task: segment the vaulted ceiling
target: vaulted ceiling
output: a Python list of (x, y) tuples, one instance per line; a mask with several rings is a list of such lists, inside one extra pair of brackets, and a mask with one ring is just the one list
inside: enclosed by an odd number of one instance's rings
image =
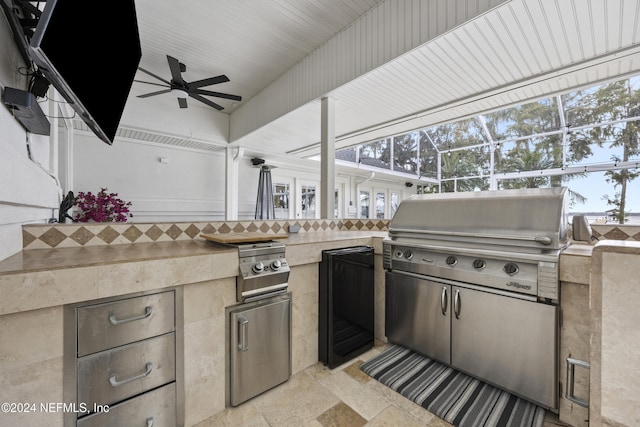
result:
[[(327, 95), (335, 99), (336, 147), (369, 141), (606, 80), (640, 72), (640, 0), (213, 0), (191, 0), (187, 2), (158, 2), (154, 0), (136, 0), (143, 53), (141, 67), (168, 79), (167, 53), (187, 65), (184, 77), (191, 81), (226, 73), (230, 81), (208, 89), (242, 96), (242, 102), (214, 98), (229, 116), (228, 144), (240, 146), (257, 155), (290, 155), (305, 157), (320, 153), (320, 100)], [(136, 82), (131, 92), (135, 95), (152, 91), (153, 87)], [(209, 108), (192, 100), (188, 108)], [(138, 79), (154, 81), (139, 72)], [(179, 108), (166, 102), (162, 108)]]

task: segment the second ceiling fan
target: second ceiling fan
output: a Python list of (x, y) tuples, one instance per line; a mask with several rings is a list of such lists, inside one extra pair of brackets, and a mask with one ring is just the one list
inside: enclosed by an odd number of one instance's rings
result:
[(161, 84), (137, 80), (135, 81), (142, 83), (165, 87), (167, 89), (137, 96), (140, 98), (144, 98), (167, 93), (171, 93), (177, 97), (180, 108), (187, 108), (187, 97), (191, 97), (201, 102), (218, 110), (223, 110), (222, 106), (202, 96), (203, 95), (227, 99), (235, 101), (241, 101), (241, 96), (234, 95), (201, 89), (203, 87), (228, 82), (229, 78), (225, 75), (221, 75), (192, 82), (185, 81), (182, 77), (182, 72), (186, 72), (186, 65), (180, 62), (175, 58), (167, 55), (167, 58), (172, 78), (168, 81), (151, 72), (139, 67), (139, 70), (157, 79), (165, 84)]

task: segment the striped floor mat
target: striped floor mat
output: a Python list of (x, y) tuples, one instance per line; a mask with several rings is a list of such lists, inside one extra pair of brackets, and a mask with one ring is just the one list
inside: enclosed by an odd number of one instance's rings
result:
[(513, 395), (400, 346), (396, 345), (361, 365), (361, 370), (373, 378), (457, 427), (539, 427), (544, 424), (545, 410), (534, 404)]

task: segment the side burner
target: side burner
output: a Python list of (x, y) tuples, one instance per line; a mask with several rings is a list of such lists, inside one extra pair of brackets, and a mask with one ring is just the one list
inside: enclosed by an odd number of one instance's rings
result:
[(280, 294), (287, 292), (290, 269), (285, 257), (285, 245), (280, 242), (271, 241), (271, 242), (254, 242), (234, 245), (238, 248), (239, 260), (239, 273), (236, 288), (238, 302), (247, 302)]

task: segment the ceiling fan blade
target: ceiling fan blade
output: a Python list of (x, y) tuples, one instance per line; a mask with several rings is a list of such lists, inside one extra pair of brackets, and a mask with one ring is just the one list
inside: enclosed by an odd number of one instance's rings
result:
[(230, 81), (226, 75), (222, 75), (214, 77), (200, 80), (188, 83), (189, 88), (192, 89), (198, 88), (206, 86), (213, 85)]
[[(180, 64), (177, 59), (167, 55), (167, 59), (169, 64), (170, 69), (173, 83), (174, 83), (180, 86), (185, 86), (185, 83), (182, 77), (180, 68)], [(182, 107), (185, 108), (187, 107)]]
[(166, 85), (150, 82), (138, 80), (134, 80), (134, 82), (143, 83), (147, 84), (154, 85), (162, 87), (167, 87), (167, 85)]
[(189, 95), (193, 98), (218, 110), (223, 110), (223, 107), (193, 92), (190, 92)]
[(221, 98), (233, 100), (237, 101), (241, 101), (242, 97), (240, 96), (223, 93), (216, 92), (199, 89), (198, 89), (191, 91), (193, 92), (202, 95), (206, 95)]
[(140, 67), (138, 67), (139, 70), (169, 85), (171, 83), (155, 74), (148, 71)]
[(166, 93), (170, 93), (171, 91), (170, 87), (169, 89), (164, 90), (150, 93), (137, 96), (137, 97), (142, 98), (150, 97), (153, 96)]
[(187, 102), (186, 98), (178, 98), (177, 97), (180, 108), (187, 108)]

